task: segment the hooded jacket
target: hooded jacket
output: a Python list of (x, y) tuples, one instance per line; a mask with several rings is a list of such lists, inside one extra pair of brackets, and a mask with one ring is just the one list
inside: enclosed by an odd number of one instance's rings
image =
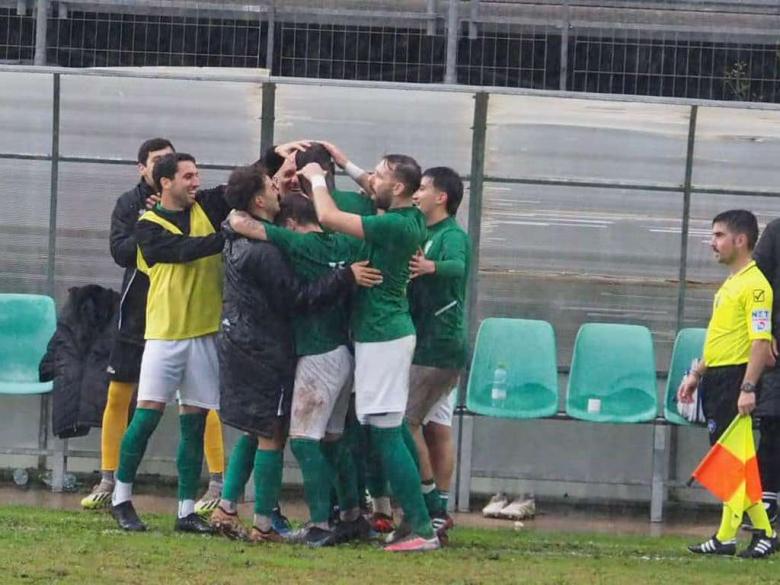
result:
[(263, 241), (250, 240), (235, 233), (225, 221), (222, 228), (226, 238), (223, 254), (225, 274), (221, 325), (218, 341), (220, 376), (220, 416), (224, 423), (244, 431), (263, 435), (276, 414), (289, 416), (292, 387), (296, 363), (291, 316), (294, 311), (316, 310), (322, 306), (346, 300), (354, 285), (354, 277), (350, 267), (334, 270), (316, 281), (306, 282), (297, 277), (283, 253), (273, 244)]

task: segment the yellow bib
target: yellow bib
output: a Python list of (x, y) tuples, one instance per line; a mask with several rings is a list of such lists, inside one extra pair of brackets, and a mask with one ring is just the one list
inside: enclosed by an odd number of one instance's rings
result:
[[(137, 267), (149, 276), (150, 284), (147, 298), (145, 339), (175, 340), (192, 338), (218, 332), (222, 307), (223, 266), (221, 253), (185, 263), (158, 263), (148, 266), (139, 247), (137, 253)], [(196, 237), (214, 234), (215, 230), (199, 203), (195, 203), (190, 209), (190, 236)], [(147, 211), (138, 220), (154, 222), (173, 234), (182, 235), (181, 229), (153, 212)]]

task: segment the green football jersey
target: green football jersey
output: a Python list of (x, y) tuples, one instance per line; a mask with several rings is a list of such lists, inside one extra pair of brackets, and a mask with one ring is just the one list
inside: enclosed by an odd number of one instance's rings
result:
[(415, 333), (409, 309), (407, 290), (409, 279), (408, 263), (417, 249), (423, 245), (427, 233), (424, 216), (415, 206), (387, 210), (386, 214), (361, 217), (366, 245), (362, 257), (367, 258), (372, 266), (380, 270), (383, 278), (382, 284), (372, 288), (359, 288), (353, 307), (351, 323), (354, 340), (358, 342), (377, 342), (398, 339)]
[(471, 253), (470, 239), (454, 218), (450, 217), (428, 227), (428, 238), (423, 248), (425, 258), (435, 261), (436, 269), (434, 273), (421, 276), (413, 280), (410, 285), (410, 308), (417, 335), (417, 340), (413, 363), (419, 365), (443, 368), (461, 368), (465, 366), (466, 354), (465, 300)]
[[(301, 233), (266, 224), (265, 227), (268, 239), (286, 253), (296, 273), (305, 281), (314, 281), (332, 270), (348, 266), (356, 260), (357, 255), (362, 247), (362, 242), (355, 238), (341, 234), (318, 232)], [(299, 356), (327, 353), (348, 342), (349, 307), (346, 299), (336, 305), (311, 312), (293, 314), (293, 323), (296, 351)]]

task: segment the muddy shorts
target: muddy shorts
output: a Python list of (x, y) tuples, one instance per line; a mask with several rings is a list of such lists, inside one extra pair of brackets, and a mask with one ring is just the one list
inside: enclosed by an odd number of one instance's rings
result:
[(352, 355), (346, 346), (340, 346), (334, 350), (323, 354), (302, 356), (298, 360), (293, 391), (289, 436), (319, 440), (326, 434), (343, 434), (346, 415), (350, 400), (354, 363)]

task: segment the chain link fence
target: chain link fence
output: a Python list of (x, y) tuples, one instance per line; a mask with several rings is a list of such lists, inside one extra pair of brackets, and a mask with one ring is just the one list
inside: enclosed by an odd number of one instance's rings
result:
[[(405, 0), (401, 1), (319, 0), (199, 2), (183, 0), (107, 0), (87, 2), (0, 1), (0, 60), (7, 63), (42, 63), (71, 67), (128, 66), (196, 66), (266, 68), (277, 76), (424, 83), (448, 82), (473, 85), (724, 100), (778, 102), (780, 8), (777, 3), (754, 0), (750, 2), (690, 0), (676, 3), (641, 0), (622, 0), (598, 3), (592, 0)], [(36, 13), (44, 5), (43, 38), (36, 52)]]

